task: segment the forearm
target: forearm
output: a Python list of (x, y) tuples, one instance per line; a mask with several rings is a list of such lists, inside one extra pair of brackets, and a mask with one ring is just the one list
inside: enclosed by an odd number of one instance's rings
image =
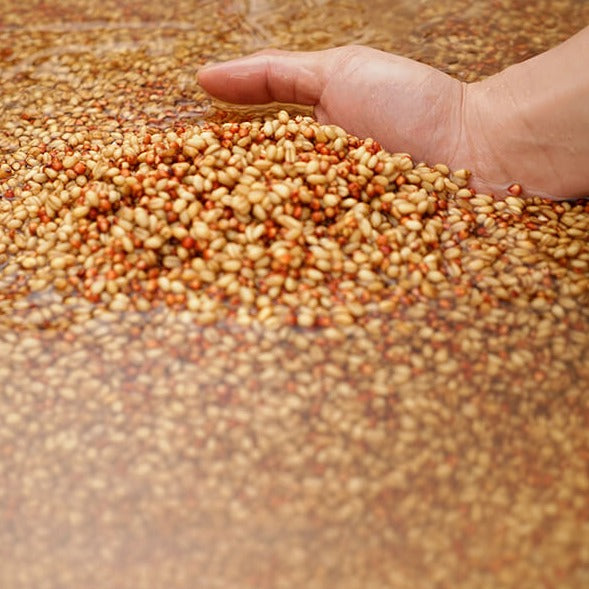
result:
[(589, 26), (561, 45), (543, 54), (508, 69), (484, 81), (470, 85), (468, 89), (469, 108), (465, 113), (464, 128), (468, 130), (466, 134), (467, 154), (481, 165), (476, 174), (480, 182), (497, 178), (498, 166), (507, 186), (511, 182), (521, 182), (527, 194), (538, 194), (562, 198), (589, 196)]

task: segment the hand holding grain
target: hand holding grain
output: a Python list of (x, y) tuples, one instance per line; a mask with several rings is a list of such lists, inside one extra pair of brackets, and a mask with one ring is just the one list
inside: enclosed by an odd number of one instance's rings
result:
[(371, 136), (389, 150), (408, 152), (416, 159), (432, 164), (442, 162), (455, 169), (466, 167), (473, 172), (472, 186), (479, 191), (501, 194), (514, 182), (522, 184), (526, 193), (559, 198), (581, 197), (589, 194), (589, 89), (589, 26), (558, 47), (480, 82), (466, 85), (431, 67), (406, 58), (361, 46), (350, 46), (314, 52), (263, 51), (247, 57), (203, 68), (199, 73), (199, 82), (210, 94), (225, 101), (244, 104), (261, 104), (274, 101), (312, 105), (319, 122), (336, 124), (362, 138)]

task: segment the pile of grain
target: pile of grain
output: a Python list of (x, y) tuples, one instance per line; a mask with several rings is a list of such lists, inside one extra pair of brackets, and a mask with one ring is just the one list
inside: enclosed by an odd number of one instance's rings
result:
[(448, 309), (464, 306), (484, 311), (505, 302), (521, 300), (533, 310), (548, 309), (561, 320), (576, 297), (586, 298), (589, 257), (587, 206), (582, 203), (549, 204), (510, 196), (503, 200), (475, 193), (467, 186), (467, 172), (450, 173), (446, 166), (415, 165), (407, 154), (388, 154), (370, 139), (362, 141), (333, 126), (320, 126), (309, 117), (290, 118), (284, 110), (275, 118), (237, 124), (229, 123), (160, 134), (122, 135), (120, 143), (98, 150), (90, 143), (73, 147), (61, 139), (44, 141), (17, 178), (20, 189), (5, 191), (0, 216), (1, 305), (6, 315), (13, 316), (22, 300), (37, 292), (60, 293), (65, 305), (80, 297), (114, 311), (149, 310), (160, 302), (194, 311), (196, 323), (212, 323), (229, 315), (245, 326), (255, 319), (267, 325), (297, 324), (303, 327), (348, 325), (368, 314), (388, 312), (426, 298)]

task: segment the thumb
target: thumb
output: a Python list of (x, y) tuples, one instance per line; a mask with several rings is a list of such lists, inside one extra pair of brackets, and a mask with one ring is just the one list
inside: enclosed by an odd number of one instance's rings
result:
[(198, 74), (198, 82), (208, 92), (215, 97), (228, 102), (243, 104), (262, 104), (273, 102), (291, 103), (305, 105), (316, 105), (320, 102), (321, 96), (336, 57), (333, 49), (317, 52), (295, 52), (272, 50), (266, 50), (255, 54), (223, 63), (203, 67)]

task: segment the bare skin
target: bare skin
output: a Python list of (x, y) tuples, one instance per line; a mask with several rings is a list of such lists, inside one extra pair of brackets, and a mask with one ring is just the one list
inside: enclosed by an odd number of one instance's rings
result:
[(471, 84), (462, 83), (431, 67), (403, 57), (360, 46), (348, 46), (317, 52), (292, 52), (269, 50), (228, 62), (205, 67), (199, 73), (199, 82), (206, 91), (224, 101), (243, 104), (294, 103), (313, 106), (319, 122), (337, 124), (359, 137), (372, 137), (389, 150), (408, 152), (417, 160), (432, 164), (442, 162), (455, 169), (468, 168), (473, 172), (472, 185), (478, 191), (502, 195), (512, 183), (521, 183), (525, 193), (562, 199), (589, 196), (589, 31), (588, 27), (561, 45), (541, 55), (511, 67), (483, 81)]

